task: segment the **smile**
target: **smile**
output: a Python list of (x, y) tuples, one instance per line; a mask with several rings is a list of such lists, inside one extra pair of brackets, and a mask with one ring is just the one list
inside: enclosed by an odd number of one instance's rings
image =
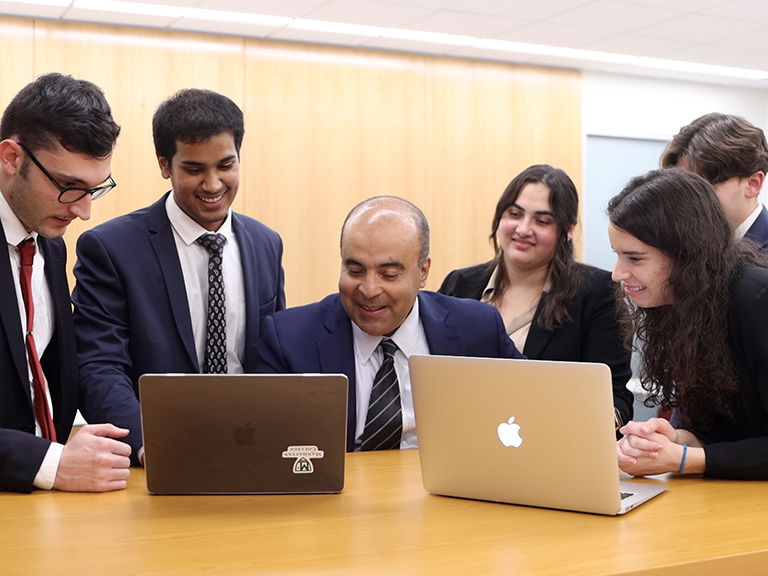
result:
[(626, 292), (632, 293), (636, 293), (646, 289), (646, 287), (644, 286), (634, 287), (636, 286), (629, 286), (625, 285), (624, 287)]
[(208, 197), (198, 196), (198, 198), (202, 201), (206, 203), (212, 204), (220, 201), (223, 197), (224, 193), (221, 193), (221, 194), (215, 197)]
[(359, 304), (360, 307), (369, 312), (376, 312), (386, 307), (383, 306), (377, 307), (373, 307), (365, 306), (361, 304)]

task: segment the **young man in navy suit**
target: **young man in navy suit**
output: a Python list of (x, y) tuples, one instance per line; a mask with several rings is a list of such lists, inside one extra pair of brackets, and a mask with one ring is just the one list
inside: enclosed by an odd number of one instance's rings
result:
[(660, 160), (663, 167), (676, 166), (695, 173), (711, 182), (722, 205), (729, 223), (737, 239), (746, 238), (756, 243), (763, 253), (768, 253), (768, 210), (759, 202), (758, 197), (768, 170), (768, 145), (764, 132), (741, 117), (717, 113), (711, 113), (697, 119), (686, 126), (669, 142)]
[[(85, 385), (100, 389), (104, 397), (121, 401), (127, 395), (138, 396), (138, 377), (146, 373), (254, 372), (258, 355), (259, 319), (285, 307), (282, 264), (282, 243), (278, 234), (254, 219), (233, 212), (230, 207), (239, 189), (240, 147), (244, 133), (243, 112), (227, 97), (209, 90), (186, 89), (175, 94), (160, 105), (153, 118), (153, 137), (161, 175), (171, 182), (172, 189), (151, 206), (117, 218), (81, 234), (77, 244), (76, 285), (73, 296), (81, 376)], [(209, 282), (209, 270), (216, 279)]]
[[(427, 354), (521, 358), (505, 331), (500, 315), (494, 307), (474, 300), (461, 300), (422, 290), (430, 270), (428, 222), (422, 212), (409, 201), (384, 195), (362, 202), (349, 213), (342, 227), (339, 291), (317, 303), (276, 313), (263, 320), (259, 371), (285, 373), (344, 373), (349, 379), (347, 451), (417, 447), (417, 442), (407, 358), (414, 354)], [(393, 408), (376, 409), (375, 414), (387, 414), (381, 427), (374, 430), (374, 405), (378, 402), (377, 389), (386, 380), (394, 393), (381, 403)]]
[(103, 405), (93, 390), (80, 385), (65, 261), (66, 251), (62, 237), (68, 225), (77, 218), (88, 220), (92, 201), (116, 186), (111, 177), (111, 155), (120, 129), (101, 90), (92, 83), (55, 73), (41, 76), (20, 91), (5, 110), (0, 127), (0, 231), (6, 247), (0, 250), (0, 471), (0, 490), (30, 492), (35, 488), (98, 492), (125, 488), (130, 466), (131, 447), (120, 440), (129, 431), (110, 424), (85, 425), (67, 442), (78, 406), (91, 422), (113, 422), (117, 419), (130, 426), (140, 427), (136, 403)]

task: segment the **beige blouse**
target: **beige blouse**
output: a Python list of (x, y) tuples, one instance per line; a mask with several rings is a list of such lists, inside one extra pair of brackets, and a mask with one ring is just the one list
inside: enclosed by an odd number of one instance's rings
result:
[[(524, 312), (513, 319), (504, 327), (506, 331), (518, 350), (523, 351), (535, 313), (541, 298), (541, 295), (532, 302), (530, 309)], [(497, 266), (493, 272), (486, 287), (483, 292), (481, 299), (482, 302), (490, 303), (494, 291), (494, 287), (499, 269)], [(542, 294), (546, 293), (551, 287), (548, 278)]]

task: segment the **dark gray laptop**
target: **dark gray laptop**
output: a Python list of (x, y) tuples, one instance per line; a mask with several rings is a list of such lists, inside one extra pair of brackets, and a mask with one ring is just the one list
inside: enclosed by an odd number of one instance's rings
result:
[(346, 441), (347, 377), (342, 375), (199, 375), (164, 374), (143, 376), (139, 379), (147, 486), (152, 494), (263, 494), (334, 493), (343, 490)]
[(611, 515), (622, 514), (666, 490), (665, 485), (621, 481), (617, 462), (611, 375), (609, 367), (604, 364), (413, 355), (409, 361), (423, 482), (426, 490), (435, 494)]

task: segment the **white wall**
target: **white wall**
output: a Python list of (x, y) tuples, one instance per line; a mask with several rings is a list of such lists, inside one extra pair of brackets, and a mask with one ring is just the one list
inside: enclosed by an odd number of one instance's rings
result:
[(739, 115), (768, 132), (768, 90), (749, 88), (610, 74), (585, 71), (583, 75), (582, 110), (582, 129), (584, 134), (591, 134), (643, 138), (668, 139), (679, 131), (680, 127), (705, 114), (715, 112)]

